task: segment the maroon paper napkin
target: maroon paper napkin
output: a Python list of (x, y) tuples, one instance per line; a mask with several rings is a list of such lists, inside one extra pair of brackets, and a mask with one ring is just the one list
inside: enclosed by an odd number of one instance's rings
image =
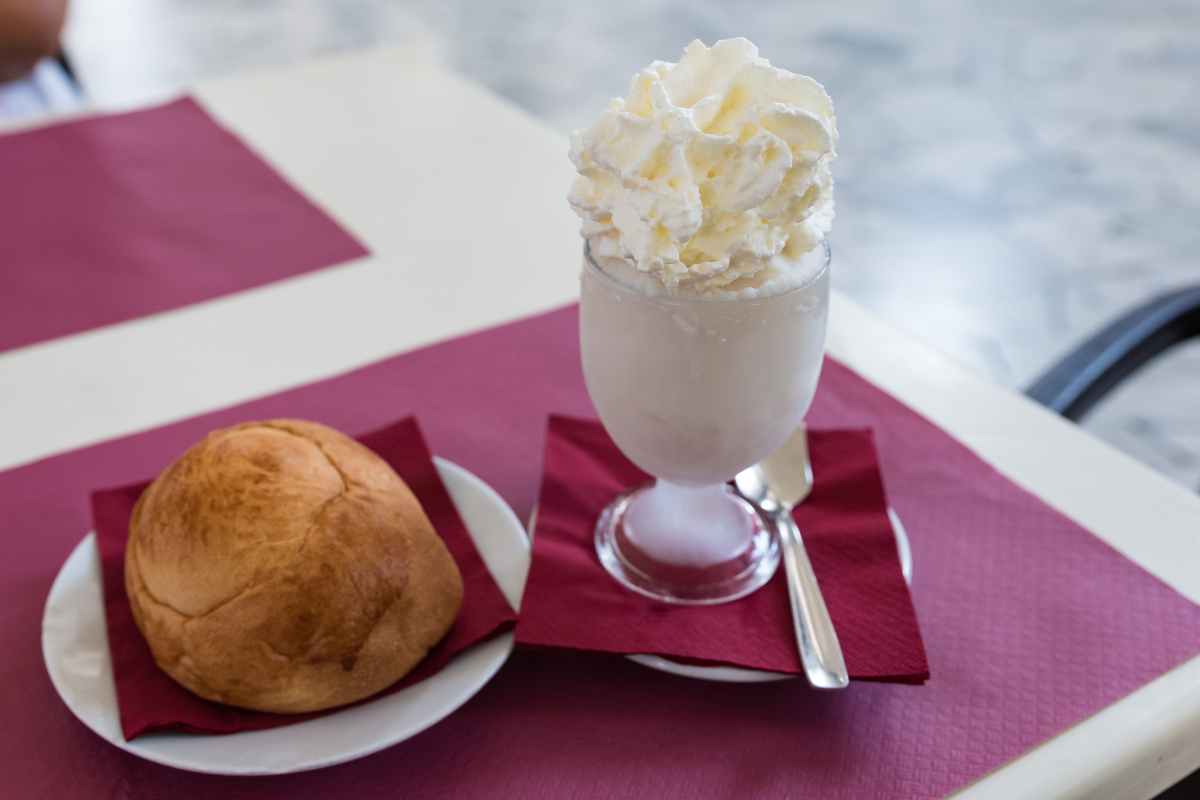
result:
[[(124, 588), (123, 567), (129, 520), (134, 506), (148, 481), (121, 488), (95, 492), (92, 496), (92, 510), (101, 557), (108, 635), (122, 729), (127, 741), (150, 731), (171, 730), (199, 733), (230, 733), (281, 726), (333, 712), (287, 715), (243, 710), (204, 700), (184, 689), (158, 668), (133, 619)], [(411, 417), (357, 439), (388, 462), (412, 489), (458, 565), (464, 581), (463, 605), (454, 627), (411, 673), (381, 694), (386, 694), (416, 683), (438, 672), (459, 652), (511, 626), (517, 618), (482, 560), (440, 477), (415, 419)]]
[(0, 351), (205, 300), (359, 258), (366, 253), (365, 248), (189, 98), (129, 113), (91, 117), (0, 137), (0, 231)]
[[(602, 509), (615, 495), (651, 479), (622, 455), (598, 422), (558, 416), (550, 418), (533, 546), (533, 558), (516, 633), (520, 643), (616, 653), (651, 653), (675, 658), (802, 675), (782, 568), (765, 588), (739, 601), (713, 606), (672, 606), (624, 590), (602, 568), (594, 552), (593, 530)], [(910, 593), (902, 575), (872, 435), (869, 430), (810, 431), (810, 448), (816, 482), (812, 493), (794, 512), (841, 644), (850, 675), (853, 679), (922, 684), (930, 675)]]

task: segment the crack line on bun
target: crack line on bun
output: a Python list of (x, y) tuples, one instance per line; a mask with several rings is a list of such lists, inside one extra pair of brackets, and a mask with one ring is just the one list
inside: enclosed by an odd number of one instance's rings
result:
[(157, 605), (183, 618), (185, 623), (190, 621), (194, 618), (187, 613), (180, 610), (156, 596), (152, 591), (145, 580), (141, 578), (141, 568), (136, 548), (133, 548), (133, 559), (137, 568), (134, 572), (141, 588), (141, 593)]
[(340, 500), (345, 497), (345, 489), (336, 496), (331, 497), (319, 506), (313, 515), (312, 520), (302, 537), (301, 545), (297, 550), (295, 554), (297, 557), (302, 554), (311, 540), (313, 533), (317, 530), (319, 521), (326, 509), (336, 501)]
[(324, 448), (320, 442), (280, 422), (265, 422), (259, 424), (263, 427), (285, 433), (310, 443), (317, 449), (328, 464), (337, 474), (342, 482), (343, 486), (342, 492), (343, 494), (351, 488), (351, 480)]

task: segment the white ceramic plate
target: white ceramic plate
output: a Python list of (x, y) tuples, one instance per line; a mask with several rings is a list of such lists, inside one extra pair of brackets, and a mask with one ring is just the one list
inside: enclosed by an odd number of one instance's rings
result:
[[(368, 755), (420, 733), (460, 707), (494, 675), (509, 656), (514, 642), (512, 633), (501, 634), (462, 653), (437, 674), (413, 686), (362, 705), (308, 721), (273, 729), (227, 735), (150, 734), (127, 743), (120, 728), (105, 625), (99, 560), (94, 533), (89, 533), (68, 557), (50, 590), (43, 621), (43, 654), (52, 683), (70, 710), (89, 728), (119, 748), (155, 762), (197, 772), (237, 775), (281, 774), (329, 766)], [(524, 529), (505, 501), (479, 478), (451, 462), (435, 457), (436, 466), (481, 555), (509, 602), (518, 608), (529, 565), (529, 544)]]
[[(632, 661), (654, 669), (682, 676), (715, 681), (745, 683), (764, 682), (791, 679), (801, 677), (795, 675), (725, 666), (702, 666), (677, 662), (657, 655), (642, 654), (626, 656)], [(911, 585), (913, 565), (910, 544), (904, 527), (893, 509), (889, 508), (889, 515), (897, 542), (902, 572), (906, 581)]]

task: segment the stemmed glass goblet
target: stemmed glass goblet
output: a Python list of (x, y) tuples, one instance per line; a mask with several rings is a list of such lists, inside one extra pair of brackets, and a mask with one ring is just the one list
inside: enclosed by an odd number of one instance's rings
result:
[(649, 278), (618, 262), (599, 265), (585, 245), (581, 282), (580, 325), (582, 364), (589, 394), (608, 433), (628, 459), (657, 480), (616, 497), (602, 513), (595, 530), (596, 551), (607, 572), (630, 590), (670, 603), (709, 604), (733, 600), (753, 592), (771, 577), (779, 562), (778, 542), (751, 505), (736, 495), (726, 482), (739, 471), (767, 457), (798, 427), (814, 395), (822, 362), (829, 300), (829, 248), (824, 244), (805, 255), (807, 280), (777, 292), (684, 296), (668, 293)]

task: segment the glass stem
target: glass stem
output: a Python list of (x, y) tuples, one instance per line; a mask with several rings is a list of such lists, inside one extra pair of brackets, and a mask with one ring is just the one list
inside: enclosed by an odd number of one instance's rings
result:
[(672, 508), (692, 508), (705, 499), (724, 494), (725, 484), (716, 484), (704, 486), (692, 486), (674, 483), (658, 477), (652, 492), (655, 500), (663, 509)]

